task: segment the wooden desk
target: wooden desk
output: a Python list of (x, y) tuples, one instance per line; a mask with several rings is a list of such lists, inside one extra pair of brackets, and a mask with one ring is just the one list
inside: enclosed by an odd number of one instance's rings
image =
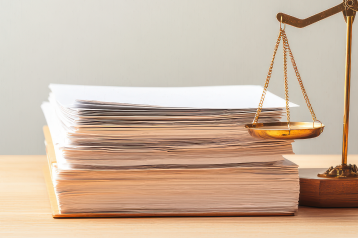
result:
[[(181, 218), (139, 218), (93, 219), (53, 219), (51, 215), (50, 206), (43, 176), (42, 169), (46, 162), (45, 156), (0, 156), (0, 238), (15, 237), (60, 237), (64, 238), (71, 237), (126, 237), (157, 237), (173, 238), (178, 237), (182, 238), (193, 237), (213, 237), (217, 238), (226, 237), (324, 237), (358, 237), (358, 209), (323, 209), (300, 207), (297, 216), (281, 217), (231, 217)], [(336, 158), (339, 164), (339, 156), (307, 156), (297, 155), (289, 158), (297, 163), (314, 160), (317, 166), (323, 167), (319, 162), (328, 163), (330, 158), (336, 165)], [(351, 162), (358, 160), (358, 155), (348, 161)]]

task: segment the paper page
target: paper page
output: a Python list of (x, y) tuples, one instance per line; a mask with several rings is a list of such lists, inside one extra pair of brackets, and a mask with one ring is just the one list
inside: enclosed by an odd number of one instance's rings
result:
[[(236, 109), (257, 108), (260, 100), (263, 89), (261, 86), (251, 85), (217, 86), (191, 87), (121, 87), (99, 86), (67, 85), (63, 84), (51, 84), (50, 88), (55, 96), (57, 101), (63, 106), (68, 107), (74, 107), (77, 100), (82, 100), (117, 103), (147, 105), (151, 105), (161, 107), (168, 107), (214, 109)], [(269, 92), (267, 92), (263, 106), (263, 108), (281, 108), (286, 106), (285, 100)], [(299, 106), (290, 102), (290, 108)]]

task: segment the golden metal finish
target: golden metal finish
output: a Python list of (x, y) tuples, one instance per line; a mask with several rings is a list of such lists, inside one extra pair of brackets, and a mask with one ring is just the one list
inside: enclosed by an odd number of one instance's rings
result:
[(347, 164), (343, 164), (335, 167), (335, 169), (332, 165), (327, 171), (322, 174), (318, 174), (318, 177), (333, 178), (358, 178), (358, 170), (356, 165), (350, 165), (352, 164), (346, 165)]
[(348, 140), (349, 118), (350, 96), (350, 92), (351, 70), (351, 54), (352, 34), (352, 30), (353, 16), (348, 16), (347, 19), (347, 32), (346, 53), (346, 57), (345, 76), (345, 80), (344, 101), (344, 110), (343, 131), (342, 156), (342, 165), (346, 165), (347, 163)]
[(313, 122), (317, 121), (314, 111), (312, 107), (305, 89), (296, 64), (291, 50), (288, 41), (287, 36), (284, 29), (282, 29), (280, 24), (280, 29), (279, 36), (276, 42), (272, 59), (268, 74), (266, 79), (263, 91), (257, 111), (254, 118), (253, 123), (254, 124), (258, 122), (259, 116), (262, 110), (263, 103), (265, 98), (268, 86), (271, 78), (273, 66), (278, 47), (282, 37), (283, 45), (284, 67), (284, 83), (285, 89), (286, 109), (288, 128), (290, 124), (290, 120), (289, 97), (288, 92), (287, 69), (287, 52), (288, 52), (298, 81), (303, 95), (312, 118)]
[(284, 85), (285, 91), (286, 109), (286, 113), (288, 128), (290, 128), (290, 117), (289, 100), (288, 87), (287, 70), (287, 58), (288, 42), (286, 36), (285, 38), (284, 29), (283, 31), (282, 37), (283, 43), (283, 53), (284, 71)]
[(323, 132), (324, 126), (322, 123), (318, 122), (313, 123), (311, 122), (290, 122), (290, 129), (287, 122), (276, 122), (274, 123), (263, 123), (249, 124), (245, 125), (249, 132), (251, 136), (258, 138), (265, 139), (302, 139), (313, 138), (319, 136)]
[[(317, 121), (316, 116), (312, 107), (306, 91), (304, 86), (300, 75), (298, 69), (288, 42), (287, 36), (284, 32), (283, 37), (283, 41), (285, 45), (286, 43), (286, 47), (290, 56), (291, 62), (293, 67), (298, 81), (304, 98), (307, 106), (311, 114), (311, 115), (313, 122)], [(288, 103), (288, 101), (285, 102)]]
[[(251, 135), (255, 137), (269, 139), (299, 139), (312, 138), (320, 135), (323, 131), (324, 125), (321, 123), (315, 123), (317, 120), (314, 112), (309, 100), (301, 78), (291, 50), (288, 41), (285, 31), (280, 25), (280, 29), (279, 36), (276, 42), (272, 59), (268, 74), (266, 78), (265, 84), (258, 108), (252, 124), (245, 125)], [(287, 122), (271, 123), (257, 123), (260, 115), (272, 72), (274, 61), (281, 38), (283, 42), (284, 80)], [(311, 113), (313, 123), (305, 122), (290, 122), (289, 95), (288, 91), (287, 68), (287, 53), (289, 54), (293, 67), (307, 105)]]
[(277, 20), (280, 21), (282, 17), (282, 23), (284, 23), (295, 27), (302, 28), (319, 21), (326, 18), (343, 11), (345, 8), (344, 3), (340, 4), (325, 11), (324, 11), (312, 16), (305, 19), (299, 19), (283, 13), (278, 13), (277, 16)]
[[(356, 165), (347, 165), (348, 140), (349, 118), (350, 94), (351, 63), (351, 55), (352, 33), (352, 26), (356, 13), (358, 10), (358, 0), (344, 0), (341, 4), (322, 12), (305, 19), (300, 19), (281, 13), (277, 13), (277, 19), (282, 23), (288, 24), (297, 27), (301, 28), (309, 25), (319, 21), (340, 12), (342, 12), (347, 25), (346, 59), (345, 76), (344, 112), (343, 131), (342, 154), (342, 164), (334, 168), (330, 167), (325, 173), (317, 175), (320, 177), (331, 178), (349, 178), (354, 177), (358, 178), (358, 173)], [(310, 109), (309, 100), (306, 100), (307, 105)], [(299, 73), (297, 76), (298, 70), (296, 73), (297, 77), (299, 77)], [(311, 112), (312, 117), (315, 115)]]
[(353, 16), (353, 18), (352, 22), (353, 22), (356, 14), (356, 12), (358, 9), (358, 5), (357, 0), (344, 0), (343, 2), (345, 9), (343, 11), (343, 15), (346, 22), (347, 24), (347, 17), (349, 16)]
[(342, 164), (334, 168), (330, 167), (326, 172), (322, 174), (318, 174), (319, 177), (334, 178), (350, 178), (354, 177), (358, 178), (357, 166), (352, 164), (347, 165), (348, 145), (349, 120), (350, 95), (351, 68), (351, 56), (352, 34), (352, 28), (353, 20), (354, 16), (346, 16), (347, 26), (347, 32), (346, 51), (346, 55), (345, 78), (344, 102), (344, 106), (343, 132), (342, 153)]
[[(347, 165), (348, 143), (349, 121), (350, 94), (350, 89), (351, 67), (351, 55), (352, 33), (352, 26), (355, 12), (350, 14), (352, 15), (346, 17), (347, 27), (346, 57), (345, 78), (344, 105), (344, 110), (343, 131), (342, 154), (342, 164), (334, 168), (330, 167), (326, 172), (322, 174), (318, 174), (319, 177), (334, 178), (346, 178), (357, 177), (358, 179), (357, 166), (355, 165)], [(345, 15), (349, 14), (349, 11)]]
[[(319, 13), (305, 19), (301, 19), (282, 13), (278, 13), (276, 17), (278, 21), (295, 27), (302, 28), (317, 22), (340, 12), (343, 12), (344, 16), (349, 16), (353, 15), (353, 19), (354, 21), (355, 11), (358, 11), (358, 5), (357, 0), (342, 0), (344, 1), (340, 4), (336, 6)], [(352, 13), (354, 10), (354, 14)]]

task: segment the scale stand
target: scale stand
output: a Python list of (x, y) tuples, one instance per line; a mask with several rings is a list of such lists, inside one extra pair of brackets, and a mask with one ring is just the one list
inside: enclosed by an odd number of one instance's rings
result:
[(281, 22), (295, 27), (302, 28), (343, 11), (344, 18), (347, 24), (346, 60), (345, 65), (345, 82), (344, 105), (343, 137), (342, 156), (342, 164), (335, 167), (331, 167), (325, 172), (317, 175), (317, 170), (312, 169), (310, 174), (300, 175), (300, 184), (301, 188), (300, 195), (300, 205), (320, 207), (358, 207), (358, 173), (356, 165), (347, 164), (348, 139), (349, 117), (350, 95), (351, 65), (352, 28), (353, 21), (358, 10), (358, 5), (357, 0), (344, 0), (341, 4), (305, 19), (300, 19), (281, 13), (277, 13), (277, 20)]

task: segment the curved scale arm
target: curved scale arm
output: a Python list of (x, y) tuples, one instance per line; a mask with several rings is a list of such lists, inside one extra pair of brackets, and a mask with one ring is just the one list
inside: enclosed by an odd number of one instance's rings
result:
[(342, 2), (341, 4), (314, 15), (305, 19), (301, 19), (282, 13), (278, 13), (277, 16), (277, 20), (280, 21), (282, 16), (282, 23), (284, 23), (295, 27), (302, 28), (314, 23), (345, 10), (345, 6)]

